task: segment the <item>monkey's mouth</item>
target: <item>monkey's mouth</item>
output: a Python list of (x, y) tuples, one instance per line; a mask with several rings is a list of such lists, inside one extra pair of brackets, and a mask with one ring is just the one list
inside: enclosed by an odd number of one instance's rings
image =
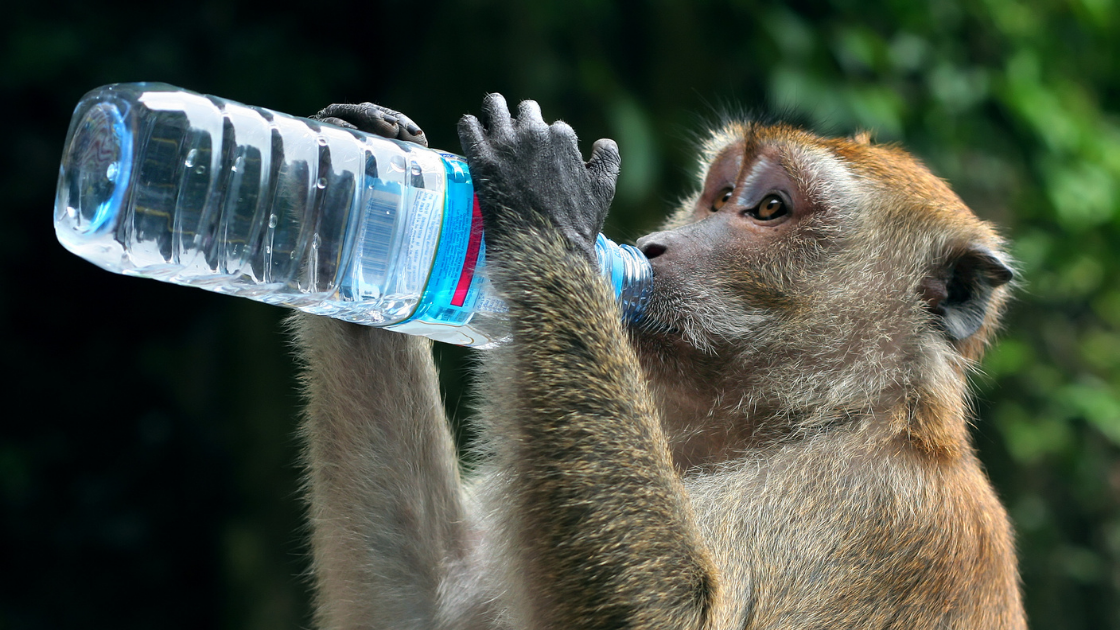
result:
[(640, 336), (647, 337), (678, 337), (682, 336), (682, 331), (675, 327), (662, 322), (652, 320), (644, 317), (641, 321), (630, 324), (631, 331)]
[(631, 321), (629, 325), (630, 330), (641, 336), (658, 337), (682, 337), (684, 333), (680, 327), (661, 315), (662, 309), (652, 304), (648, 304), (639, 318), (635, 321)]

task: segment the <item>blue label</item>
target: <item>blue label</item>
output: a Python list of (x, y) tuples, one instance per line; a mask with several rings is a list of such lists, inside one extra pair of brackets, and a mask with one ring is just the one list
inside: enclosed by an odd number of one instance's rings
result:
[(467, 165), (461, 157), (450, 154), (441, 154), (447, 173), (447, 185), (440, 237), (430, 276), (419, 305), (414, 313), (407, 321), (419, 321), (457, 325), (466, 324), (476, 309), (478, 298), (485, 283), (478, 280), (486, 258), (482, 218)]

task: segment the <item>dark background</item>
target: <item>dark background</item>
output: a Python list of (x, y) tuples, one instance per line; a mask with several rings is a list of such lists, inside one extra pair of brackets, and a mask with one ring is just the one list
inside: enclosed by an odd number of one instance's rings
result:
[[(0, 420), (0, 628), (295, 628), (309, 625), (295, 426), (299, 404), (291, 354), (278, 308), (152, 281), (114, 276), (63, 252), (49, 224), (58, 165), (70, 112), (84, 92), (110, 82), (155, 80), (295, 114), (309, 114), (331, 102), (373, 100), (404, 111), (425, 127), (433, 146), (458, 152), (454, 123), (489, 91), (539, 100), (547, 117), (567, 119), (585, 140), (613, 136), (622, 145), (623, 174), (607, 233), (625, 241), (653, 228), (689, 183), (697, 129), (725, 109), (785, 110), (830, 134), (872, 128), (880, 141), (900, 141), (949, 181), (980, 216), (995, 221), (1012, 240), (1026, 280), (1001, 339), (977, 376), (975, 443), (1017, 526), (1027, 607), (1034, 628), (1120, 628), (1120, 229), (1120, 18), (1112, 0), (890, 0), (775, 3), (756, 1), (479, 0), (310, 5), (302, 12), (278, 12), (272, 5), (228, 2), (114, 4), (65, 1), (8, 3), (0, 12), (0, 98), (7, 122), (0, 159), (0, 338), (7, 409)], [(439, 348), (451, 408), (465, 400), (464, 350)]]

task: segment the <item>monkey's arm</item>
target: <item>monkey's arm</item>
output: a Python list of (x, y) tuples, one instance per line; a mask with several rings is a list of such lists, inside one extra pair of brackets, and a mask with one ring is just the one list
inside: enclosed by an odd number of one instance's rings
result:
[(483, 105), (488, 130), (469, 116), (460, 124), (460, 136), (474, 176), (487, 228), (487, 253), (496, 264), (495, 279), (509, 304), (514, 341), (490, 359), (497, 408), (487, 415), (495, 419), (500, 466), (507, 475), (510, 540), (515, 586), (524, 589), (516, 615), (533, 628), (707, 628), (717, 594), (715, 568), (701, 540), (687, 497), (676, 474), (637, 360), (628, 343), (613, 298), (591, 264), (594, 242), (613, 194), (618, 168), (617, 149), (612, 142), (597, 142), (590, 163), (583, 164), (572, 129), (563, 123), (546, 126), (535, 103), (523, 102), (517, 120), (511, 120), (503, 98), (492, 94)]
[[(456, 456), (445, 419), (429, 340), (308, 315), (298, 314), (290, 320), (305, 364), (303, 382), (308, 403), (303, 427), (314, 577), (317, 597), (316, 623), (319, 628), (393, 628), (433, 627), (439, 604), (438, 590), (447, 577), (448, 567), (463, 554), (463, 516)], [(406, 115), (365, 102), (357, 105), (330, 105), (314, 117), (330, 123), (426, 145), (424, 134)]]
[(306, 462), (314, 577), (317, 594), (316, 625), (321, 628), (394, 628), (431, 627), (439, 603), (437, 593), (448, 567), (463, 554), (463, 514), (456, 457), (443, 410), (428, 340), (299, 313), (291, 319), (306, 366), (303, 378), (308, 405), (302, 430), (306, 441)]

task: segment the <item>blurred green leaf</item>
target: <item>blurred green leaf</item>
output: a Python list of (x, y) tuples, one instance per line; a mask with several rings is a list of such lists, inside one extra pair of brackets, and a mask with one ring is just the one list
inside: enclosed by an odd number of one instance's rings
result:
[(1092, 384), (1078, 384), (1066, 385), (1055, 392), (1055, 400), (1066, 408), (1069, 415), (1083, 417), (1098, 429), (1115, 444), (1120, 445), (1120, 399), (1112, 389), (1100, 383)]
[(1008, 402), (1000, 406), (997, 412), (996, 420), (1005, 438), (1007, 447), (1014, 459), (1021, 464), (1031, 464), (1037, 462), (1046, 456), (1064, 452), (1073, 442), (1072, 431), (1065, 421), (1052, 418), (1042, 418), (1030, 413), (1018, 403)]

